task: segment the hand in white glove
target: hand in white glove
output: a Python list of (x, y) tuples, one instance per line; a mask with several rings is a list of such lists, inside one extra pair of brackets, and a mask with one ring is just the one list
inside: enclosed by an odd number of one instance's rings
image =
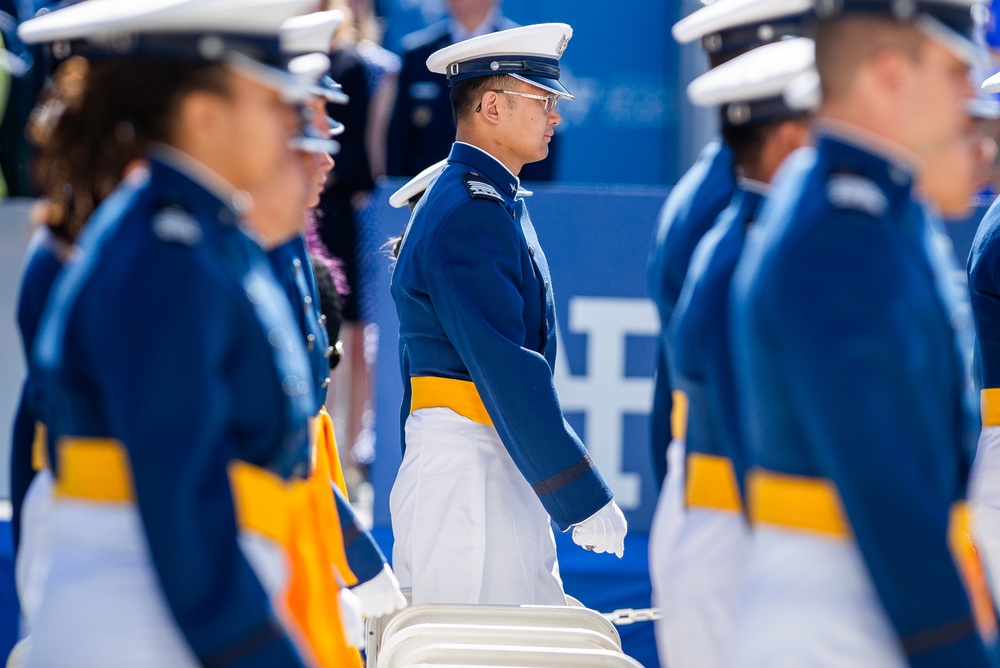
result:
[(348, 645), (361, 650), (365, 644), (366, 634), (365, 623), (362, 617), (360, 600), (348, 588), (341, 588), (337, 594), (339, 614), (345, 639)]
[(360, 599), (362, 615), (367, 618), (375, 618), (406, 608), (407, 602), (402, 593), (397, 579), (389, 566), (385, 565), (380, 573), (371, 579), (354, 587), (351, 591)]
[(627, 523), (623, 513), (612, 499), (608, 504), (592, 516), (573, 527), (572, 538), (576, 544), (598, 553), (613, 553), (622, 558), (624, 551), (624, 538), (627, 532)]

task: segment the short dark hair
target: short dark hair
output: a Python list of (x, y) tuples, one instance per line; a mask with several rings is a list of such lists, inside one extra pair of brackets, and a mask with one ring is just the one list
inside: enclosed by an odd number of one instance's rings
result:
[(735, 164), (739, 166), (746, 166), (755, 164), (767, 141), (782, 124), (789, 121), (804, 123), (810, 121), (811, 115), (807, 113), (772, 121), (741, 126), (735, 126), (726, 122), (725, 116), (720, 119), (722, 137), (723, 141), (733, 152)]
[(480, 102), (483, 94), (491, 90), (505, 89), (509, 87), (510, 82), (506, 74), (500, 74), (468, 79), (457, 83), (451, 88), (450, 97), (453, 112), (456, 123), (474, 113)]

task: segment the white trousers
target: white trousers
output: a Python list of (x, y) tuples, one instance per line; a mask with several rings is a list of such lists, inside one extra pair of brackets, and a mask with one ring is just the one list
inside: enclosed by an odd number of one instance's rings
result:
[[(60, 500), (55, 503), (48, 524), (47, 553), (38, 556), (38, 565), (32, 569), (32, 585), (41, 590), (41, 603), (33, 623), (32, 641), (26, 664), (32, 668), (195, 668), (200, 665), (173, 619), (151, 563), (142, 523), (136, 508), (128, 504), (108, 504)], [(240, 536), (240, 545), (266, 591), (275, 596), (287, 582), (287, 566), (282, 548), (259, 534), (244, 531)]]
[(972, 509), (972, 528), (979, 553), (995, 604), (1000, 604), (1000, 427), (989, 427), (982, 429), (978, 445), (969, 487), (969, 498)]
[[(671, 551), (679, 533), (684, 515), (683, 503), (684, 495), (685, 442), (679, 439), (673, 439), (669, 445), (667, 451), (667, 475), (660, 493), (650, 528), (649, 541), (649, 569), (652, 588), (652, 606), (662, 609), (667, 602), (667, 583), (671, 569)], [(661, 665), (667, 666), (667, 655), (665, 651), (669, 641), (662, 619), (654, 622), (654, 628), (658, 653)]]
[(27, 490), (21, 509), (21, 536), (15, 563), (15, 581), (21, 609), (21, 636), (30, 634), (32, 621), (40, 603), (40, 592), (37, 586), (38, 578), (31, 577), (31, 571), (40, 562), (40, 556), (47, 552), (45, 544), (48, 535), (47, 524), (51, 518), (53, 503), (53, 479), (50, 470), (40, 470), (34, 477)]
[(474, 422), (446, 408), (426, 408), (409, 415), (405, 426), (406, 451), (390, 495), (390, 508), (394, 537), (393, 568), (402, 586), (412, 586), (413, 603), (514, 604), (566, 605), (558, 568), (555, 543), (548, 514), (512, 460), (494, 428)]
[(658, 649), (664, 665), (670, 668), (724, 668), (726, 664), (726, 650), (731, 637), (734, 610), (742, 588), (746, 563), (751, 549), (750, 530), (742, 514), (699, 508), (685, 510), (681, 527), (671, 550), (668, 566), (660, 578), (659, 606), (661, 610), (657, 636)]
[(727, 665), (736, 668), (906, 668), (908, 663), (901, 650), (899, 640), (881, 604), (856, 545), (850, 541), (830, 539), (802, 532), (767, 527), (754, 529), (753, 546), (744, 581), (744, 587), (736, 607)]

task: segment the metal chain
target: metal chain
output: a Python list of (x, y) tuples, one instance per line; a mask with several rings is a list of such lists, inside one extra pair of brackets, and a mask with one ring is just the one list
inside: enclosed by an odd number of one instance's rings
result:
[(633, 609), (629, 608), (627, 609), (619, 609), (609, 613), (603, 613), (603, 616), (611, 622), (615, 626), (621, 626), (630, 625), (639, 622), (646, 622), (656, 620), (660, 618), (660, 608)]

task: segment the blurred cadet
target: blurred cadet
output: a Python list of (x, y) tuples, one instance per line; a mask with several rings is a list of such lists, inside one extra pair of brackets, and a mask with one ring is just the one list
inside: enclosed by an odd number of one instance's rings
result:
[[(683, 422), (684, 404), (680, 397), (675, 416), (669, 370), (669, 342), (667, 335), (670, 318), (680, 292), (694, 247), (731, 200), (735, 187), (735, 172), (732, 151), (720, 138), (703, 148), (697, 161), (675, 185), (660, 212), (647, 267), (647, 283), (650, 295), (658, 309), (661, 333), (656, 358), (651, 430), (651, 443), (654, 477), (658, 485), (664, 485), (668, 468), (679, 474), (683, 453), (679, 450), (684, 435), (671, 423), (676, 419), (678, 429)], [(671, 31), (678, 42), (685, 45), (699, 39), (706, 52), (710, 67), (715, 67), (750, 49), (789, 36), (804, 36), (808, 29), (808, 14), (813, 4), (812, 0), (717, 0), (678, 22)], [(674, 481), (671, 492), (661, 496), (661, 503), (679, 504), (679, 482)], [(677, 466), (668, 467), (667, 448), (675, 437), (680, 441), (670, 454)]]
[[(997, 143), (989, 132), (990, 124), (1000, 119), (1000, 101), (981, 95), (969, 99), (966, 106), (968, 122), (960, 139), (945, 152), (926, 164), (916, 185), (944, 221), (962, 221), (967, 219), (976, 203), (974, 197), (990, 184), (997, 155)], [(945, 242), (950, 243), (946, 233), (942, 230)]]
[(440, 50), (427, 61), (431, 70), (448, 76), (458, 130), (448, 163), (414, 211), (402, 242), (390, 285), (400, 321), (400, 346), (404, 393), (402, 420), (405, 454), (389, 499), (395, 542), (393, 563), (402, 584), (412, 583), (414, 603), (439, 602), (565, 605), (550, 520), (586, 549), (623, 555), (626, 521), (580, 440), (566, 422), (552, 381), (557, 327), (549, 272), (523, 199), (516, 198), (522, 165), (545, 158), (553, 125), (561, 122), (556, 103), (572, 97), (559, 81), (559, 61), (573, 33), (568, 24), (536, 24), (482, 36)]
[[(405, 599), (377, 544), (359, 522), (349, 504), (332, 423), (324, 405), (329, 379), (329, 358), (333, 354), (320, 305), (319, 287), (307, 252), (305, 235), (306, 211), (317, 205), (340, 145), (329, 137), (343, 134), (344, 127), (326, 115), (326, 104), (347, 102), (337, 83), (325, 76), (328, 61), (316, 51), (328, 50), (334, 33), (345, 17), (337, 10), (288, 19), (282, 27), (281, 35), (285, 53), (314, 52), (294, 59), (289, 68), (312, 79), (323, 79), (303, 106), (300, 136), (293, 140), (308, 179), (305, 209), (290, 209), (280, 180), (254, 192), (255, 218), (266, 202), (275, 217), (288, 217), (297, 232), (284, 243), (268, 251), (269, 260), (294, 310), (313, 371), (315, 421), (311, 430), (314, 438), (307, 462), (310, 468), (308, 503), (294, 513), (298, 530), (307, 532), (310, 515), (320, 531), (326, 559), (334, 564), (344, 584), (357, 585), (354, 591), (359, 597), (363, 616), (380, 616), (405, 606)], [(323, 585), (332, 574), (331, 570), (310, 568), (310, 554), (295, 554), (292, 560), (303, 563), (302, 571), (320, 575), (318, 585), (306, 576), (294, 580), (290, 588), (290, 607), (304, 626), (311, 628), (315, 646), (327, 636), (325, 617), (334, 611), (325, 611), (330, 598)]]
[[(29, 43), (53, 43), (57, 54), (93, 57), (86, 86), (113, 92), (85, 110), (104, 131), (91, 139), (141, 147), (150, 167), (122, 184), (93, 215), (66, 270), (57, 278), (37, 338), (35, 355), (48, 431), (48, 461), (52, 463), (56, 496), (45, 550), (51, 568), (44, 582), (27, 665), (160, 666), (208, 665), (301, 666), (314, 663), (309, 648), (284, 607), (292, 497), (303, 488), (290, 480), (303, 474), (312, 398), (308, 357), (293, 333), (297, 323), (261, 247), (277, 245), (296, 231), (282, 217), (243, 221), (251, 191), (276, 178), (287, 184), (286, 198), (304, 210), (307, 178), (288, 145), (301, 124), (294, 104), (308, 98), (312, 82), (291, 72), (278, 35), (281, 22), (313, 7), (312, 0), (160, 0), (143, 4), (108, 0), (72, 5), (23, 24), (20, 35)], [(340, 658), (324, 658), (324, 665), (360, 665), (336, 626)]]
[[(976, 337), (975, 350), (977, 378), (976, 384), (980, 391), (981, 432), (976, 453), (974, 471), (969, 495), (972, 503), (975, 534), (995, 601), (1000, 597), (1000, 533), (996, 524), (1000, 514), (1000, 407), (1000, 319), (1000, 293), (997, 288), (1000, 283), (1000, 210), (995, 200), (982, 219), (971, 248), (968, 264), (969, 287)], [(994, 75), (983, 83), (982, 89), (991, 94), (1000, 91), (1000, 76)]]
[(751, 547), (739, 486), (745, 467), (740, 437), (728, 331), (728, 299), (730, 282), (749, 227), (754, 223), (775, 172), (788, 155), (807, 141), (810, 115), (819, 103), (818, 79), (814, 66), (814, 42), (807, 38), (795, 38), (759, 47), (705, 73), (688, 86), (688, 96), (696, 106), (719, 106), (723, 140), (733, 153), (736, 170), (736, 190), (732, 201), (697, 245), (670, 324), (672, 378), (687, 400), (684, 508), (676, 539), (664, 562), (650, 565), (658, 573), (656, 597), (662, 615), (656, 626), (661, 664), (673, 668), (720, 668), (725, 665), (725, 649), (731, 633), (733, 608), (741, 588), (743, 569)]
[[(42, 197), (33, 215), (38, 227), (28, 248), (17, 301), (17, 320), (27, 372), (15, 416), (11, 445), (10, 477), (16, 584), (21, 604), (21, 634), (29, 634), (31, 613), (36, 602), (26, 596), (29, 571), (36, 562), (45, 531), (43, 526), (51, 508), (52, 476), (45, 466), (44, 449), (44, 427), (36, 374), (31, 371), (36, 333), (53, 281), (72, 251), (74, 242), (93, 210), (118, 184), (139, 154), (134, 147), (88, 141), (98, 129), (85, 127), (90, 117), (84, 110), (96, 91), (85, 86), (89, 66), (81, 57), (68, 60), (59, 67), (31, 115), (26, 133), (39, 152), (34, 167), (34, 179)], [(63, 150), (68, 137), (77, 149), (73, 153)], [(85, 128), (78, 138), (77, 130)]]
[[(404, 49), (394, 105), (391, 116), (387, 143), (386, 174), (390, 176), (413, 176), (448, 154), (456, 129), (456, 121), (449, 98), (447, 80), (438, 73), (429, 73), (425, 64), (430, 55), (450, 45), (496, 31), (514, 28), (518, 25), (501, 15), (500, 0), (446, 0), (447, 18), (404, 37), (402, 43)], [(554, 181), (556, 144), (551, 144), (548, 159), (526, 165), (519, 176), (523, 180)]]
[(972, 0), (912, 2), (849, 0), (817, 5), (816, 60), (824, 100), (814, 123), (816, 149), (799, 152), (784, 165), (736, 268), (731, 294), (731, 338), (738, 400), (747, 456), (746, 501), (755, 539), (734, 621), (730, 666), (990, 666), (995, 634), (994, 614), (977, 619), (969, 595), (983, 590), (963, 552), (963, 507), (974, 429), (962, 349), (970, 309), (954, 279), (954, 262), (945, 254), (935, 216), (915, 198), (914, 187), (926, 164), (947, 155), (967, 130), (970, 64), (982, 55), (971, 39), (980, 6)]
[[(669, 567), (669, 550), (681, 525), (683, 505), (684, 426), (686, 422), (686, 405), (684, 395), (678, 394), (675, 403), (670, 375), (670, 354), (669, 325), (695, 246), (731, 201), (736, 188), (736, 168), (732, 149), (722, 137), (706, 145), (697, 161), (675, 185), (660, 212), (647, 267), (647, 286), (659, 312), (660, 336), (657, 343), (653, 404), (651, 414), (651, 444), (654, 478), (662, 487), (650, 531), (650, 560), (655, 606), (661, 604), (655, 597), (660, 588), (659, 579)], [(813, 0), (719, 0), (687, 16), (674, 26), (673, 33), (680, 44), (700, 40), (706, 51), (710, 67), (716, 67), (751, 49), (781, 38), (805, 33), (809, 30), (808, 14)]]

